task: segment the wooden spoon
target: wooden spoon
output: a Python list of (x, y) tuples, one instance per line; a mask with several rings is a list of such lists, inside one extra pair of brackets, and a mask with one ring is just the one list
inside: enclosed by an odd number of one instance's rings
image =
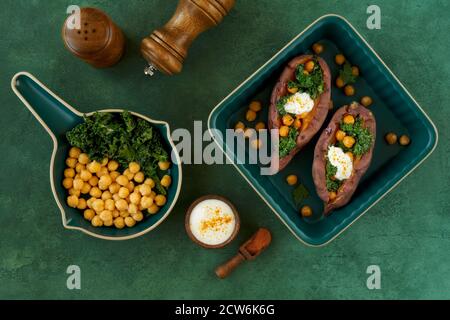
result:
[(264, 228), (260, 228), (254, 235), (239, 248), (239, 252), (232, 258), (225, 263), (216, 268), (215, 272), (218, 277), (223, 279), (227, 277), (231, 272), (245, 260), (253, 260), (263, 251), (270, 245), (271, 241), (271, 235), (270, 231)]

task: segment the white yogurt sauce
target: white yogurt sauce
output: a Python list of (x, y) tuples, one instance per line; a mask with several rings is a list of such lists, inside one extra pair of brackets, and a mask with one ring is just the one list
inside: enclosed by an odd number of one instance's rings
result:
[(232, 208), (226, 203), (220, 200), (214, 199), (207, 199), (197, 204), (191, 212), (189, 221), (190, 229), (195, 238), (201, 242), (208, 245), (218, 245), (227, 241), (232, 235), (236, 225), (235, 217)]

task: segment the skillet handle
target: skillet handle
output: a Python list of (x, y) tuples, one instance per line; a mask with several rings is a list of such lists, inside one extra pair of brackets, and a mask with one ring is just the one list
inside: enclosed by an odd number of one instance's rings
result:
[(36, 118), (52, 137), (52, 134), (58, 138), (63, 137), (67, 131), (82, 122), (82, 114), (73, 108), (52, 92), (33, 76), (25, 72), (20, 72), (13, 77), (11, 85), (14, 92)]

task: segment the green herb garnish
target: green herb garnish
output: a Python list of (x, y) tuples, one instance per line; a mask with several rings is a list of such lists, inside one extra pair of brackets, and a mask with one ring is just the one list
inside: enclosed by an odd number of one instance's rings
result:
[(288, 96), (281, 97), (277, 102), (276, 107), (279, 114), (279, 115), (283, 116), (288, 113), (284, 110), (284, 106), (287, 102), (287, 101), (291, 95), (286, 95)]
[(334, 178), (336, 174), (337, 170), (338, 169), (334, 166), (327, 160), (326, 163), (326, 186), (328, 191), (331, 192), (337, 192), (337, 191), (340, 187), (342, 185), (342, 181), (340, 181)]
[(298, 130), (290, 126), (288, 135), (285, 137), (280, 137), (279, 142), (279, 157), (282, 158), (288, 155), (296, 146), (297, 142), (296, 142), (298, 134)]
[(123, 170), (127, 168), (130, 162), (138, 162), (144, 174), (154, 180), (158, 191), (162, 194), (166, 194), (165, 188), (160, 184), (160, 180), (158, 174), (158, 161), (167, 161), (169, 157), (163, 146), (159, 132), (148, 122), (142, 119), (135, 117), (125, 110), (120, 116), (110, 113), (94, 113), (92, 116), (84, 117), (84, 123), (78, 125), (66, 134), (67, 139), (71, 145), (79, 148), (88, 154), (91, 160), (101, 161), (105, 157), (116, 160), (121, 166)]
[(296, 84), (299, 89), (299, 91), (308, 93), (312, 99), (316, 99), (324, 90), (323, 73), (318, 61), (314, 58), (314, 67), (313, 71), (307, 74), (304, 73), (304, 64), (298, 65), (296, 71), (296, 80), (297, 80)]
[(308, 197), (309, 197), (309, 193), (305, 186), (301, 184), (300, 184), (293, 190), (292, 194), (295, 205), (298, 206)]
[(372, 144), (373, 140), (372, 135), (368, 129), (363, 127), (363, 120), (358, 116), (354, 123), (355, 124), (345, 124), (342, 120), (340, 124), (340, 129), (344, 131), (348, 135), (354, 137), (356, 141), (355, 145), (350, 149), (346, 148), (342, 143), (338, 143), (338, 146), (342, 148), (344, 152), (350, 151), (356, 156), (361, 156), (367, 152), (368, 152)]
[(344, 84), (344, 85), (356, 83), (356, 76), (354, 76), (352, 72), (352, 68), (351, 64), (347, 61), (343, 66), (343, 67), (339, 72), (339, 77), (343, 80)]

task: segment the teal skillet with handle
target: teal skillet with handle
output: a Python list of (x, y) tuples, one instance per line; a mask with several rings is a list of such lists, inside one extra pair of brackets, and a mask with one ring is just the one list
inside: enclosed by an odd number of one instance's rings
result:
[[(172, 178), (172, 184), (168, 191), (166, 204), (156, 215), (151, 215), (132, 228), (117, 229), (110, 227), (95, 228), (84, 218), (81, 210), (72, 208), (66, 204), (67, 192), (61, 184), (64, 178), (65, 160), (71, 147), (66, 138), (66, 132), (83, 122), (83, 114), (57, 96), (30, 74), (25, 72), (20, 72), (13, 77), (11, 85), (14, 92), (51, 136), (54, 145), (50, 165), (50, 183), (53, 194), (61, 213), (63, 226), (68, 229), (78, 230), (95, 237), (108, 240), (126, 240), (140, 236), (154, 229), (165, 220), (172, 210), (178, 198), (182, 181), (182, 175), (181, 162), (175, 146), (171, 139), (170, 130), (168, 123), (151, 119), (140, 114), (131, 112), (135, 116), (150, 122), (161, 134), (167, 149), (171, 154), (173, 163), (169, 173)], [(123, 111), (118, 109), (99, 110), (99, 112), (119, 113)]]

